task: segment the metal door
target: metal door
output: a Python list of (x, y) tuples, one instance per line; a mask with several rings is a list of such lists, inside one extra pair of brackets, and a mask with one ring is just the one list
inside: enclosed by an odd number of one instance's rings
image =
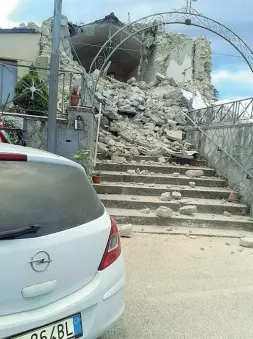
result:
[(8, 102), (11, 102), (14, 97), (15, 93), (15, 87), (17, 79), (17, 62), (13, 61), (3, 60), (0, 59), (0, 105), (3, 105)]
[(79, 148), (79, 132), (70, 130), (60, 129), (57, 134), (57, 154), (65, 157), (71, 159), (73, 159), (74, 155), (78, 152)]

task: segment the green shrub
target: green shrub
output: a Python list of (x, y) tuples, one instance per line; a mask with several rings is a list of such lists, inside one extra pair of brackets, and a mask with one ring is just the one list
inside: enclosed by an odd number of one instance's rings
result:
[[(46, 85), (42, 82), (36, 69), (32, 66), (30, 69), (29, 73), (25, 74), (17, 83), (15, 87), (15, 96), (13, 100), (14, 104), (18, 106), (27, 111), (28, 114), (39, 115), (39, 112), (34, 111), (40, 111), (43, 115), (47, 114), (48, 106), (48, 89)], [(32, 96), (32, 92), (29, 88), (34, 86), (36, 89)]]

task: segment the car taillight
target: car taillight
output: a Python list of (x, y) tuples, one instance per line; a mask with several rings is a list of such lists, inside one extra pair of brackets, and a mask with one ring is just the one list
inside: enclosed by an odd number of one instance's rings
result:
[(14, 154), (6, 153), (0, 153), (0, 161), (23, 161), (23, 162), (27, 161), (27, 155), (23, 154), (18, 154), (12, 153)]
[(120, 256), (121, 252), (121, 245), (119, 232), (116, 223), (112, 217), (111, 220), (111, 230), (107, 245), (102, 260), (98, 269), (100, 272), (109, 266)]

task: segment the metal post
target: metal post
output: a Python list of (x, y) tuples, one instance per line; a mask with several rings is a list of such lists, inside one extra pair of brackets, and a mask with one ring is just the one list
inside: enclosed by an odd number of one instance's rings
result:
[(52, 153), (56, 153), (56, 144), (57, 146), (56, 137), (57, 110), (58, 85), (59, 60), (60, 33), (61, 23), (62, 4), (62, 0), (55, 0), (54, 3), (53, 32), (52, 30), (52, 41), (51, 58), (50, 67), (49, 90), (48, 118), (47, 135), (47, 151)]
[(63, 73), (62, 76), (62, 115), (64, 114), (65, 110), (65, 73)]
[(71, 106), (71, 101), (72, 87), (72, 81), (73, 75), (74, 74), (70, 73), (70, 77), (69, 92), (69, 106)]
[(100, 125), (101, 121), (102, 111), (102, 103), (100, 103), (99, 108), (99, 113), (98, 117), (97, 130), (96, 141), (95, 148), (95, 152), (93, 164), (94, 164), (94, 168), (96, 167), (97, 157), (98, 144), (99, 136)]

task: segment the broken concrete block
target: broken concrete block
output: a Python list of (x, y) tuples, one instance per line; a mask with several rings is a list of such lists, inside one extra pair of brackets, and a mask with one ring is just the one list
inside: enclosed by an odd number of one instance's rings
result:
[(165, 206), (161, 206), (157, 209), (156, 214), (159, 217), (167, 218), (171, 218), (173, 214), (173, 211), (169, 208)]
[(107, 146), (105, 143), (99, 142), (98, 143), (98, 152), (105, 153), (108, 151)]
[(157, 80), (162, 81), (166, 80), (166, 76), (163, 75), (159, 73), (157, 73), (155, 77), (156, 77)]
[(183, 139), (183, 132), (180, 130), (172, 130), (166, 129), (165, 132), (168, 138), (169, 139), (175, 141), (182, 141)]
[(166, 163), (166, 161), (165, 157), (159, 157), (158, 160), (159, 163)]
[(178, 87), (178, 85), (174, 78), (172, 77), (171, 76), (168, 80), (170, 86), (174, 87)]
[(204, 174), (203, 170), (189, 170), (187, 171), (186, 171), (185, 175), (192, 178), (196, 177), (200, 177), (204, 175)]
[(127, 162), (126, 158), (125, 157), (121, 157), (117, 155), (112, 155), (111, 160), (116, 163), (123, 163)]
[(127, 173), (131, 175), (135, 175), (136, 173), (134, 169), (133, 170), (129, 169), (128, 171), (127, 169)]
[(196, 185), (196, 183), (194, 182), (189, 182), (189, 186), (192, 188), (194, 188)]
[(150, 214), (151, 211), (150, 208), (146, 208), (141, 210), (140, 209), (140, 213), (145, 214)]
[(192, 148), (192, 144), (187, 142), (185, 142), (184, 147), (188, 150), (190, 150)]
[(253, 238), (249, 238), (245, 237), (246, 238), (241, 238), (240, 241), (240, 246), (251, 248), (253, 248)]
[(179, 177), (180, 175), (181, 174), (176, 172), (174, 173), (173, 174), (174, 177)]
[(187, 215), (192, 215), (197, 212), (197, 206), (190, 205), (186, 205), (188, 206), (185, 206), (179, 209), (180, 214)]
[(177, 199), (175, 200), (180, 200), (182, 196), (180, 192), (178, 192), (174, 191), (173, 193), (172, 191), (172, 198)]
[(119, 226), (119, 232), (121, 237), (130, 238), (134, 237), (133, 236), (133, 234), (132, 225), (130, 224), (125, 224), (127, 225), (123, 225)]
[(223, 215), (227, 217), (231, 217), (232, 214), (226, 211), (224, 211)]
[(162, 193), (160, 197), (160, 200), (163, 201), (167, 201), (171, 200), (171, 193), (169, 192), (164, 192), (166, 193)]

